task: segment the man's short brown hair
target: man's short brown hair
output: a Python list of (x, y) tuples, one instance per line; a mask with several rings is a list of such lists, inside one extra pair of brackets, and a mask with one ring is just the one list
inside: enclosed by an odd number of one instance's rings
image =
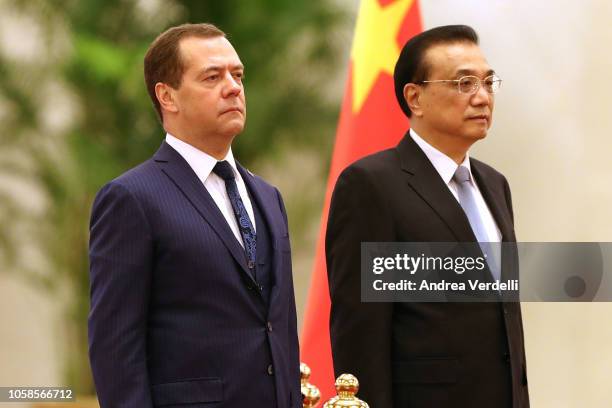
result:
[(211, 38), (220, 36), (225, 37), (225, 33), (214, 25), (206, 23), (198, 24), (184, 24), (170, 28), (158, 36), (152, 43), (147, 51), (144, 60), (144, 76), (147, 90), (161, 122), (163, 123), (161, 107), (155, 92), (155, 85), (159, 82), (165, 83), (175, 89), (180, 87), (182, 76), (184, 72), (184, 66), (181, 57), (179, 45), (181, 40), (185, 38), (192, 37)]

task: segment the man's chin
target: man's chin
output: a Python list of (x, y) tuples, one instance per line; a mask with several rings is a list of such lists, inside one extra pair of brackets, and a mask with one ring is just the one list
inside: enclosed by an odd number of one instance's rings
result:
[(242, 121), (233, 121), (224, 125), (222, 130), (221, 133), (229, 137), (234, 137), (241, 133), (244, 129), (244, 122)]
[(486, 137), (488, 133), (488, 129), (473, 129), (468, 132), (465, 133), (465, 137), (474, 140), (480, 140), (486, 138)]

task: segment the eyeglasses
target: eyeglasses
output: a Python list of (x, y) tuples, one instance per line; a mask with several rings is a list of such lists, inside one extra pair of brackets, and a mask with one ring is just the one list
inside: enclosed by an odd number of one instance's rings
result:
[(464, 76), (455, 80), (440, 80), (420, 81), (419, 84), (426, 83), (451, 82), (456, 82), (457, 86), (458, 92), (464, 94), (475, 94), (482, 85), (488, 93), (493, 94), (497, 92), (501, 86), (502, 79), (495, 75), (491, 75), (481, 80), (481, 79), (475, 76), (470, 75), (468, 76)]

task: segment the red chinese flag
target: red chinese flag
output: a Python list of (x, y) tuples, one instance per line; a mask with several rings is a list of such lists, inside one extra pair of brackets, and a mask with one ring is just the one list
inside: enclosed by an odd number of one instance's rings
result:
[(301, 340), (301, 361), (310, 366), (312, 373), (310, 382), (320, 388), (324, 401), (335, 395), (333, 367), (329, 331), (330, 302), (324, 248), (325, 233), (331, 195), (338, 176), (343, 169), (361, 157), (396, 145), (408, 128), (408, 120), (401, 110), (395, 98), (393, 79), (393, 69), (402, 47), (408, 39), (422, 31), (418, 0), (362, 0), (357, 19), (351, 54), (348, 79), (341, 110), (327, 188), (316, 253), (316, 257), (307, 304)]

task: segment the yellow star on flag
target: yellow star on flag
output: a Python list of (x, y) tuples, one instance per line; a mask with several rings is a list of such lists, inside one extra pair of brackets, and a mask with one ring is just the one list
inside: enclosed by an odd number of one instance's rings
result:
[(414, 0), (398, 0), (384, 7), (380, 5), (378, 0), (362, 0), (357, 19), (351, 55), (353, 63), (352, 92), (353, 97), (352, 110), (355, 115), (361, 108), (380, 73), (384, 72), (392, 75), (395, 63), (399, 55), (400, 49), (396, 43), (396, 39), (402, 22), (413, 1)]

